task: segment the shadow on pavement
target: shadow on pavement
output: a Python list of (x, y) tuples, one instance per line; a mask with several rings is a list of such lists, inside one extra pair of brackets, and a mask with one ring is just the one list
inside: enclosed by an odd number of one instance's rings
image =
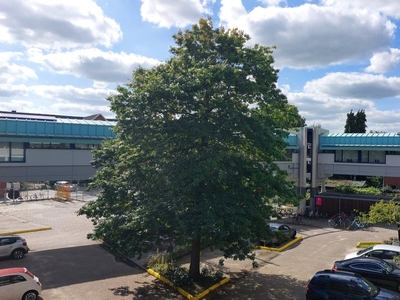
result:
[[(87, 282), (95, 281), (140, 273), (144, 272), (127, 265), (123, 261), (118, 261), (113, 255), (109, 253), (98, 244), (84, 246), (65, 248), (42, 251), (31, 251), (22, 260), (0, 259), (1, 268), (20, 267), (25, 267), (39, 278), (43, 285), (43, 289), (50, 289)], [(116, 262), (119, 263), (116, 267)]]
[(257, 273), (252, 273), (252, 274), (242, 279), (235, 279), (231, 281), (231, 283), (218, 289), (212, 294), (211, 294), (206, 298), (207, 300), (228, 299), (232, 300), (255, 299), (260, 299), (279, 300), (284, 299), (299, 300), (303, 300), (305, 296), (307, 282), (299, 281), (288, 276), (274, 275), (273, 274), (269, 275)]

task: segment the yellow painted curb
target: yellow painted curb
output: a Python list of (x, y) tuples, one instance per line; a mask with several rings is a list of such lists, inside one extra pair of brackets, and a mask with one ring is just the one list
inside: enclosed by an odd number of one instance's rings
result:
[(358, 248), (365, 248), (369, 246), (380, 244), (382, 244), (382, 242), (370, 241), (372, 242), (360, 242), (355, 246)]
[(43, 227), (41, 228), (32, 229), (20, 230), (16, 231), (4, 232), (0, 233), (0, 235), (9, 235), (25, 233), (40, 231), (51, 230), (53, 229), (50, 227)]
[(198, 300), (205, 296), (210, 292), (215, 289), (228, 282), (229, 282), (230, 278), (225, 278), (220, 281), (196, 296), (194, 296), (190, 294), (181, 288), (177, 287), (174, 286), (172, 282), (158, 273), (151, 269), (148, 269), (147, 272), (158, 279), (174, 288), (178, 290), (180, 294), (181, 294), (188, 299), (194, 300)]
[(269, 247), (259, 246), (258, 248), (265, 250), (276, 251), (280, 252), (286, 249), (294, 244), (304, 239), (302, 237), (298, 237), (296, 238), (279, 248), (273, 247)]

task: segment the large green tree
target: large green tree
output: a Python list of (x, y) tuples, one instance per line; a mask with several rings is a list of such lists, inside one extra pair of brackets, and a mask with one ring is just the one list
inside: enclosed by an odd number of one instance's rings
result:
[(345, 127), (345, 133), (365, 133), (367, 125), (366, 124), (367, 121), (365, 111), (363, 110), (359, 110), (355, 115), (352, 109), (347, 115), (347, 117)]
[(395, 200), (399, 199), (397, 194), (394, 198), (389, 201), (382, 200), (370, 206), (369, 211), (361, 214), (363, 220), (369, 223), (374, 224), (382, 224), (384, 225), (397, 224), (398, 234), (398, 238), (400, 241), (400, 204)]
[(176, 45), (170, 49), (171, 58), (153, 69), (138, 68), (133, 73), (132, 81), (124, 86), (118, 86), (115, 94), (108, 99), (117, 119), (116, 139), (105, 142), (100, 150), (95, 151), (93, 165), (99, 169), (92, 185), (103, 189), (96, 201), (89, 202), (78, 212), (92, 219), (95, 225), (94, 232), (88, 237), (110, 241), (115, 249), (132, 256), (141, 255), (155, 248), (167, 237), (173, 246), (190, 245), (191, 249), (190, 276), (195, 280), (200, 274), (200, 250), (207, 247), (223, 250), (224, 257), (243, 260), (247, 258), (254, 259), (252, 244), (258, 237), (269, 235), (265, 222), (273, 212), (267, 201), (277, 196), (289, 203), (296, 203), (297, 199), (292, 183), (285, 181), (286, 172), (280, 170), (274, 162), (284, 159), (286, 128), (305, 124), (304, 120), (277, 87), (278, 72), (273, 66), (272, 48), (258, 45), (248, 46), (249, 36), (237, 29), (227, 30), (222, 27), (214, 29), (210, 19), (202, 19), (188, 31), (180, 31), (173, 37)]

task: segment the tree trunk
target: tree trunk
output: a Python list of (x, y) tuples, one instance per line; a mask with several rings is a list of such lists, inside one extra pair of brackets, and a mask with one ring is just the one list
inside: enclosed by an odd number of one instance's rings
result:
[(200, 253), (201, 247), (200, 240), (200, 236), (198, 233), (197, 235), (192, 241), (191, 257), (189, 271), (189, 277), (193, 279), (194, 281), (200, 277)]

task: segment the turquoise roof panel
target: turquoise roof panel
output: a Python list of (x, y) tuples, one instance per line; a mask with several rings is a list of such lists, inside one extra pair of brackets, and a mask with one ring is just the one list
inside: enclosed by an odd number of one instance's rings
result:
[(0, 135), (11, 136), (30, 136), (43, 137), (76, 138), (102, 139), (109, 138), (115, 138), (115, 134), (112, 130), (116, 123), (117, 122), (105, 121), (81, 120), (58, 119), (54, 121), (50, 120), (0, 119)]
[(395, 133), (349, 133), (347, 134), (323, 134), (319, 137), (320, 147), (321, 149), (325, 149), (357, 147), (361, 149), (364, 148), (393, 148), (400, 147), (400, 135)]

